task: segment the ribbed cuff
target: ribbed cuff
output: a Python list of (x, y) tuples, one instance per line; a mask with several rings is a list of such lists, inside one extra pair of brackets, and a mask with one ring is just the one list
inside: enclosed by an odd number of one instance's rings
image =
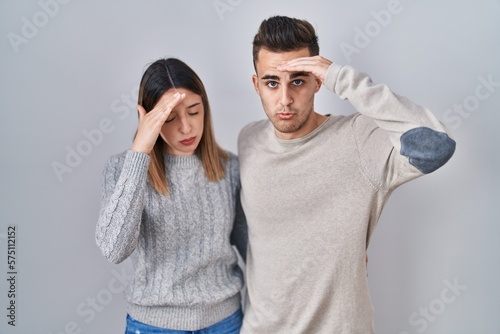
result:
[(127, 173), (128, 178), (134, 179), (138, 176), (142, 176), (146, 174), (148, 169), (150, 160), (150, 156), (144, 153), (139, 152), (131, 150), (128, 150), (126, 154), (124, 163), (123, 167), (123, 171)]
[(335, 64), (337, 63), (332, 63), (328, 68), (324, 84), (329, 90), (334, 91), (338, 76), (343, 65)]
[(239, 292), (236, 295), (227, 299), (216, 305), (208, 305), (196, 307), (164, 306), (143, 306), (129, 303), (127, 309), (128, 314), (136, 320), (152, 326), (169, 329), (193, 331), (202, 329), (210, 326), (230, 316), (240, 308), (241, 304), (241, 297)]

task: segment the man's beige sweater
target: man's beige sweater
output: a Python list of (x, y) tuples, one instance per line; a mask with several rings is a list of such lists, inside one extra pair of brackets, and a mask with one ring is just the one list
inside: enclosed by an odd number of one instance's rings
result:
[(348, 100), (358, 112), (348, 116), (331, 116), (312, 132), (302, 138), (291, 140), (279, 140), (272, 125), (268, 120), (251, 123), (242, 130), (238, 141), (242, 188), (241, 198), (249, 229), (249, 244), (246, 267), (248, 295), (243, 327), (241, 333), (260, 334), (296, 333), (313, 334), (365, 334), (374, 332), (374, 316), (367, 283), (365, 256), (369, 240), (385, 204), (393, 190), (405, 182), (435, 170), (447, 162), (455, 150), (455, 143), (448, 135), (446, 130), (430, 111), (390, 91), (387, 86), (374, 84), (368, 76), (350, 67), (333, 64), (329, 68), (325, 85), (342, 99)]

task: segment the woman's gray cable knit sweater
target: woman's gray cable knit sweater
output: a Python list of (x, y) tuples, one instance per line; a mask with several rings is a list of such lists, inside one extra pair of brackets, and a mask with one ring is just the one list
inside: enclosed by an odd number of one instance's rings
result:
[(106, 258), (115, 263), (120, 263), (131, 255), (134, 267), (134, 277), (125, 292), (129, 315), (140, 322), (159, 327), (183, 330), (197, 330), (211, 325), (231, 315), (240, 307), (240, 291), (243, 285), (243, 275), (237, 264), (237, 255), (231, 244), (235, 245), (244, 258), (246, 251), (246, 224), (239, 202), (239, 166), (237, 157), (231, 153), (226, 168), (226, 176), (221, 180), (212, 183), (207, 180), (201, 161), (197, 156), (176, 156), (164, 155), (170, 194), (166, 197), (157, 193), (147, 179), (150, 156), (130, 150), (111, 157), (104, 168), (100, 214), (96, 230), (96, 242)]

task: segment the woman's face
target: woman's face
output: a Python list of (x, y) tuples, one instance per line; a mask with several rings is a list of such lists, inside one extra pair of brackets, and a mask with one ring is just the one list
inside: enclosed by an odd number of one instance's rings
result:
[(193, 155), (202, 137), (204, 125), (204, 109), (201, 96), (183, 88), (179, 88), (176, 90), (170, 89), (164, 93), (158, 102), (159, 104), (164, 99), (172, 98), (173, 94), (177, 91), (185, 94), (185, 98), (174, 108), (168, 117), (161, 130), (160, 135), (167, 145), (166, 152), (171, 155)]

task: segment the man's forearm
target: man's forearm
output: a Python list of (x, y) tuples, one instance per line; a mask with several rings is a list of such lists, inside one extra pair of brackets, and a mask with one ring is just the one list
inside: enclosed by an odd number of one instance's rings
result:
[(385, 84), (375, 84), (368, 75), (349, 66), (343, 66), (333, 63), (328, 70), (326, 79), (324, 83), (327, 88), (333, 91), (341, 98), (349, 101), (358, 112), (373, 119), (377, 126), (389, 133), (393, 145), (400, 153), (408, 158), (411, 164), (424, 173), (430, 173), (445, 164), (453, 155), (455, 148), (455, 141), (451, 139), (448, 131), (428, 109), (415, 103), (404, 97), (394, 93)]

